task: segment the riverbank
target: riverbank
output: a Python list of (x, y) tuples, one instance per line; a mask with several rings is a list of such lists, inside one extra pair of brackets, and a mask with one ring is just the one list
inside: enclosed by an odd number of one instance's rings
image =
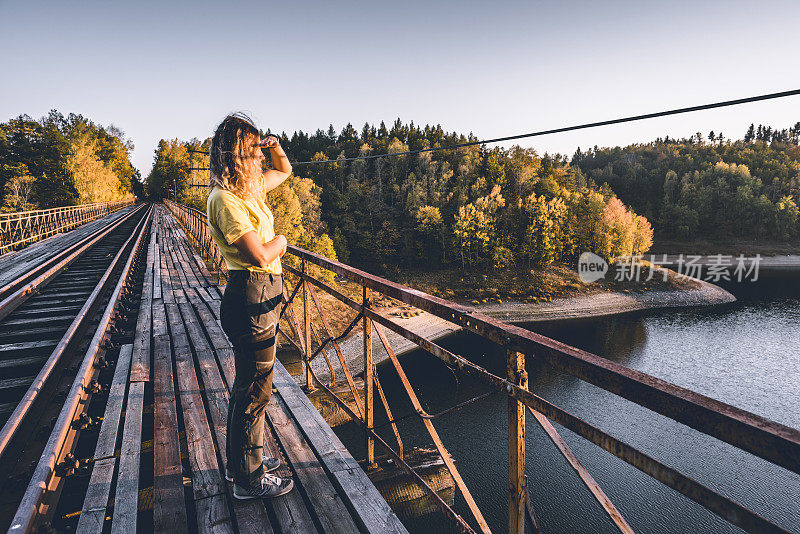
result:
[[(694, 279), (692, 284), (686, 284), (677, 288), (636, 291), (624, 290), (599, 292), (552, 299), (548, 302), (527, 303), (516, 301), (491, 302), (474, 304), (465, 303), (477, 312), (511, 323), (522, 323), (596, 317), (660, 308), (719, 305), (732, 302), (737, 299), (729, 292), (713, 284)], [(431, 314), (408, 306), (395, 309), (387, 308), (380, 311), (402, 326), (431, 341), (439, 340), (460, 331), (461, 327)], [(341, 350), (352, 372), (357, 374), (363, 371), (363, 339), (360, 332), (341, 342)], [(398, 356), (415, 350), (417, 346), (399, 335), (384, 328), (389, 343)], [(376, 363), (381, 363), (389, 357), (377, 337), (373, 335), (373, 358)], [(312, 365), (319, 378), (328, 379), (329, 371), (323, 358), (317, 358)], [(340, 373), (337, 356), (331, 347), (328, 353), (336, 374)]]
[(766, 239), (749, 239), (739, 238), (678, 240), (663, 239), (656, 237), (652, 246), (645, 256), (652, 254), (658, 257), (663, 254), (674, 255), (700, 255), (707, 256), (719, 254), (737, 256), (741, 254), (748, 256), (759, 254), (763, 257), (784, 256), (800, 256), (800, 239), (777, 241)]
[[(704, 270), (713, 265), (728, 265), (731, 271), (735, 268), (737, 261), (737, 256), (729, 255), (727, 260), (722, 260), (716, 255), (707, 255), (691, 257), (685, 254), (681, 255), (666, 254), (668, 255), (655, 256), (660, 265), (673, 269), (681, 268), (686, 269), (686, 263), (689, 259), (693, 259), (694, 264), (701, 266)], [(783, 255), (761, 256), (758, 261), (758, 273), (767, 275), (789, 273), (800, 273), (800, 255), (796, 254)], [(756, 255), (745, 255), (744, 264), (749, 270)]]

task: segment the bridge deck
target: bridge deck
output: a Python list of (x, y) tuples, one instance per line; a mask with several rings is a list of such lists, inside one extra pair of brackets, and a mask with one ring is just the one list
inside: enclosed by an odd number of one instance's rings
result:
[[(112, 532), (133, 532), (136, 526), (147, 529), (149, 495), (152, 490), (152, 519), (155, 532), (376, 532), (406, 532), (379, 492), (279, 362), (275, 362), (274, 395), (268, 407), (269, 422), (265, 448), (284, 460), (281, 474), (294, 476), (296, 489), (284, 496), (270, 500), (240, 501), (232, 498), (231, 487), (223, 478), (228, 391), (234, 377), (233, 352), (218, 323), (220, 293), (200, 258), (193, 252), (181, 227), (162, 205), (154, 213), (135, 343), (122, 348), (95, 456), (96, 461), (77, 531), (100, 533), (110, 520)], [(149, 423), (149, 403), (153, 402), (153, 447), (144, 439)], [(113, 449), (121, 433), (121, 454), (115, 459)]]

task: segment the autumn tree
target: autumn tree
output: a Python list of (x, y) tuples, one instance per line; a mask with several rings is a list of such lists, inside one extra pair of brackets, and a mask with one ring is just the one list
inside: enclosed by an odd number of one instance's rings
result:
[[(0, 202), (8, 206), (4, 195), (30, 190), (26, 202), (32, 207), (43, 208), (90, 202), (119, 200), (130, 197), (136, 172), (129, 159), (133, 146), (120, 129), (112, 125), (103, 127), (80, 115), (70, 114), (66, 116), (54, 110), (37, 121), (25, 115), (0, 124)], [(23, 166), (27, 169), (23, 175), (13, 171)], [(10, 188), (6, 187), (12, 178), (15, 182)], [(30, 176), (30, 179), (18, 180), (21, 176)]]
[(35, 208), (35, 205), (31, 202), (35, 178), (29, 173), (26, 165), (22, 164), (15, 166), (4, 166), (3, 173), (6, 177), (3, 203), (1, 209), (3, 211), (27, 211)]

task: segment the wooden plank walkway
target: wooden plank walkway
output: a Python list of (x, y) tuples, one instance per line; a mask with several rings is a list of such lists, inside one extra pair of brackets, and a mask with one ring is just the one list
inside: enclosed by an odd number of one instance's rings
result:
[[(232, 485), (224, 480), (226, 422), (229, 390), (234, 378), (233, 352), (219, 324), (220, 292), (201, 259), (192, 250), (181, 227), (163, 206), (157, 206), (152, 223), (135, 343), (123, 347), (115, 373), (95, 457), (96, 461), (78, 528), (83, 533), (109, 531), (126, 533), (149, 528), (149, 515), (141, 513), (141, 493), (148, 491), (142, 476), (144, 399), (153, 394), (153, 531), (174, 534), (186, 532), (245, 533), (296, 532), (300, 533), (407, 532), (363, 471), (280, 363), (276, 361), (274, 384), (276, 390), (269, 405), (265, 450), (284, 459), (278, 475), (295, 477), (295, 490), (276, 499), (240, 501), (232, 498)], [(117, 458), (112, 452), (116, 441), (121, 452)]]

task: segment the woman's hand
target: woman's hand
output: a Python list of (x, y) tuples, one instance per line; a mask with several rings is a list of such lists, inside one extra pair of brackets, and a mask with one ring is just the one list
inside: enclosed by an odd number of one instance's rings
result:
[(268, 267), (271, 262), (285, 254), (288, 243), (285, 235), (279, 235), (263, 244), (254, 231), (249, 231), (236, 241), (232, 243), (242, 255), (245, 260), (253, 265), (263, 268)]
[(277, 136), (270, 134), (266, 138), (261, 140), (261, 142), (259, 146), (263, 148), (274, 149), (279, 147), (279, 141)]
[(282, 247), (278, 257), (280, 258), (281, 257), (285, 254), (287, 250), (288, 242), (287, 238), (284, 235), (280, 234), (275, 237), (275, 238)]

